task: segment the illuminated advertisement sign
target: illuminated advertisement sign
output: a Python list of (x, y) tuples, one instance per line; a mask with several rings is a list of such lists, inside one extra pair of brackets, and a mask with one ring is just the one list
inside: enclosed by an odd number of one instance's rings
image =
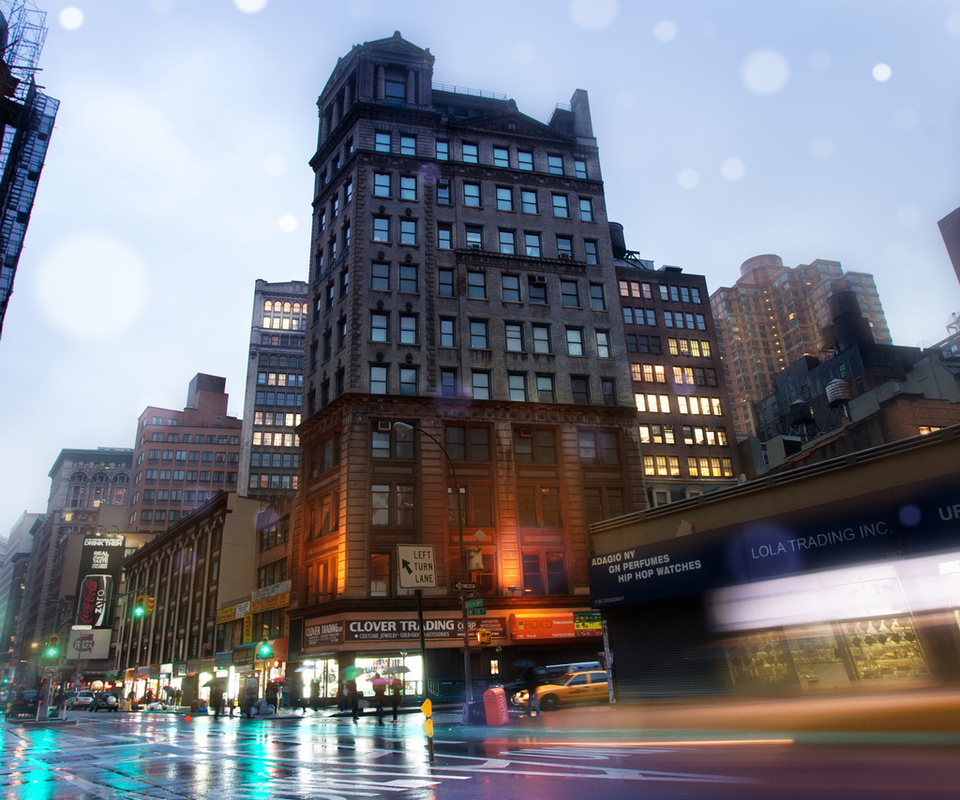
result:
[(75, 615), (77, 625), (89, 626), (93, 629), (113, 629), (113, 605), (119, 583), (125, 543), (123, 535), (86, 535), (82, 542), (78, 580), (76, 592), (77, 600)]

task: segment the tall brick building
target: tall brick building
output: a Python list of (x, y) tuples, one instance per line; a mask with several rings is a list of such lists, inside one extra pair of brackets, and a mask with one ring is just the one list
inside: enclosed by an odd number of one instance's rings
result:
[[(311, 308), (307, 339), (301, 482), (292, 548), (291, 651), (324, 675), (349, 663), (378, 665), (404, 658), (415, 688), (422, 668), (406, 652), (417, 643), (408, 623), (414, 616), (414, 589), (404, 587), (396, 546), (421, 543), (435, 549), (436, 586), (423, 591), (430, 638), (428, 660), (433, 677), (458, 678), (461, 640), (459, 582), (476, 583), (487, 614), (470, 622), (488, 629), (504, 653), (477, 649), (474, 672), (486, 675), (529, 651), (544, 661), (596, 655), (599, 629), (573, 616), (587, 612), (588, 526), (592, 521), (645, 507), (639, 444), (599, 162), (586, 92), (575, 91), (569, 107), (558, 107), (546, 125), (524, 115), (504, 96), (437, 87), (433, 83), (433, 55), (396, 35), (357, 46), (339, 61), (319, 99), (320, 128), (317, 152), (311, 161), (316, 176), (310, 274)], [(569, 627), (569, 637), (547, 638), (546, 629)], [(461, 537), (472, 550), (465, 575)]]
[(785, 267), (781, 258), (775, 255), (760, 255), (747, 260), (741, 266), (741, 276), (733, 286), (716, 289), (710, 299), (719, 334), (724, 370), (733, 408), (737, 439), (757, 434), (757, 427), (752, 416), (752, 404), (772, 391), (771, 376), (807, 355), (816, 356), (829, 345), (821, 334), (832, 322), (829, 298), (839, 292), (853, 292), (870, 327), (874, 341), (879, 344), (890, 344), (891, 338), (873, 276), (867, 273), (844, 272), (839, 262), (819, 259), (807, 265)]

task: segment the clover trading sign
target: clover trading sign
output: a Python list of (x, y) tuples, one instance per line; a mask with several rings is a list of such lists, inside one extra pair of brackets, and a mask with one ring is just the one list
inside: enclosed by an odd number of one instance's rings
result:
[(399, 572), (399, 587), (405, 589), (418, 589), (433, 588), (437, 587), (434, 554), (434, 547), (430, 545), (397, 545)]

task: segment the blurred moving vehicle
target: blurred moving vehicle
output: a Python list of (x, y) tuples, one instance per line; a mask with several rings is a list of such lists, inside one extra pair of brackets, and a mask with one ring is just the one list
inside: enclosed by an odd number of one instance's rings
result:
[[(538, 685), (554, 683), (562, 676), (569, 673), (587, 671), (603, 671), (599, 661), (590, 661), (586, 662), (575, 662), (531, 667)], [(504, 684), (503, 688), (510, 705), (515, 707), (525, 708), (527, 696), (526, 690), (528, 683), (525, 675), (523, 679), (517, 680)]]
[[(592, 702), (607, 702), (609, 698), (608, 691), (607, 672), (598, 670), (567, 673), (554, 681), (540, 686), (535, 691), (541, 710), (546, 711), (553, 710), (563, 705)], [(529, 697), (527, 691), (523, 690), (515, 694), (515, 704), (526, 707)]]
[(91, 711), (95, 712), (102, 710), (117, 712), (119, 711), (120, 705), (118, 698), (113, 694), (109, 692), (100, 692), (96, 697), (91, 706)]
[(66, 709), (82, 709), (89, 710), (94, 702), (95, 697), (93, 692), (84, 690), (76, 692), (68, 697), (65, 702)]
[(40, 700), (40, 693), (35, 690), (24, 690), (12, 692), (5, 706), (5, 714), (8, 719), (14, 719), (24, 717), (35, 717)]

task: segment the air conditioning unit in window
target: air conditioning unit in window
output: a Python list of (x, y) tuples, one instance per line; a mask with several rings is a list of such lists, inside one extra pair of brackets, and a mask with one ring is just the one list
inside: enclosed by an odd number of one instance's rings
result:
[(389, 421), (377, 421), (377, 430), (380, 432), (389, 432), (392, 428), (392, 423)]
[(558, 256), (560, 260), (572, 260), (572, 254), (565, 252), (561, 252)]
[(521, 427), (519, 430), (519, 436), (522, 438), (532, 438), (533, 435), (533, 431), (532, 427)]
[(535, 276), (531, 278), (530, 283), (533, 286), (546, 286), (546, 281), (545, 277), (539, 276)]
[(472, 250), (481, 250), (482, 248), (480, 244), (476, 243), (468, 243), (467, 248), (467, 249)]

